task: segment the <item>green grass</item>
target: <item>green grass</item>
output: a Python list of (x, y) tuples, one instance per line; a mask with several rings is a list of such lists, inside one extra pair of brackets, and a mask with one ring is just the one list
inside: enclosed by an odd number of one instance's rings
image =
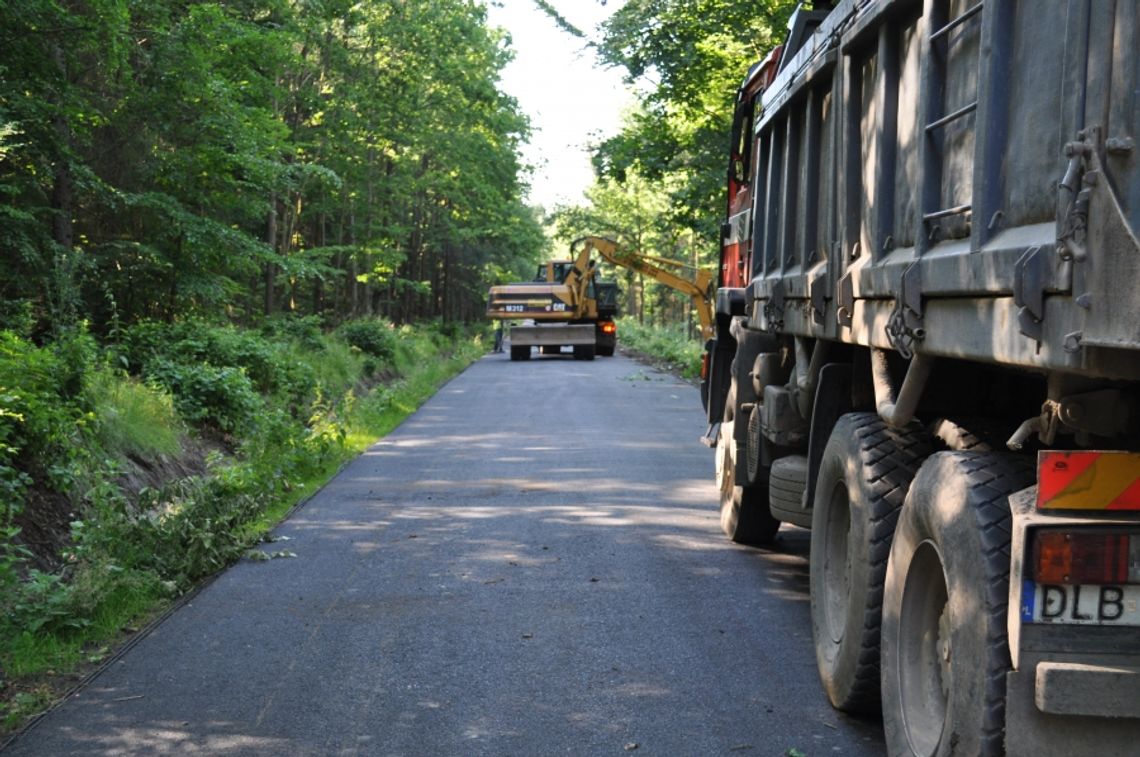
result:
[[(274, 527), (291, 508), (317, 491), (347, 462), (352, 460), (394, 429), (415, 411), (443, 385), (486, 351), (484, 339), (476, 338), (453, 345), (455, 352), (444, 359), (432, 359), (437, 348), (419, 343), (412, 347), (397, 350), (396, 367), (406, 371), (404, 377), (389, 385), (379, 385), (355, 402), (345, 424), (346, 432), (341, 452), (331, 457), (317, 470), (299, 482), (288, 495), (272, 505), (252, 527), (252, 534), (259, 536)], [(406, 351), (403, 358), (399, 357), (401, 351)]]
[(47, 708), (59, 696), (48, 683), (29, 686), (13, 693), (9, 700), (0, 711), (0, 725), (6, 730), (13, 730), (19, 727), (30, 717)]
[(150, 458), (177, 455), (181, 448), (180, 439), (184, 431), (175, 409), (172, 396), (164, 390), (144, 383), (119, 371), (102, 367), (90, 372), (86, 378), (85, 391), (92, 400), (93, 412), (97, 420), (95, 432), (104, 451), (116, 455)]
[(317, 382), (325, 387), (347, 390), (360, 378), (366, 358), (359, 351), (338, 340), (327, 340), (322, 351), (316, 353), (303, 345), (295, 344), (291, 345), (287, 353), (288, 359), (298, 363), (306, 363), (313, 371)]
[(23, 632), (6, 641), (3, 657), (6, 675), (13, 686), (0, 705), (0, 723), (5, 730), (16, 729), (29, 718), (42, 710), (67, 689), (74, 679), (69, 676), (77, 671), (93, 669), (110, 655), (116, 640), (124, 638), (126, 628), (143, 626), (159, 613), (169, 600), (169, 596), (157, 582), (144, 588), (133, 582), (113, 588), (100, 599), (83, 628), (66, 633), (37, 633)]
[(683, 377), (691, 379), (699, 376), (701, 356), (703, 346), (699, 339), (688, 336), (688, 329), (681, 325), (663, 326), (639, 323), (635, 318), (626, 316), (618, 320), (619, 342), (634, 350), (665, 361), (673, 365)]

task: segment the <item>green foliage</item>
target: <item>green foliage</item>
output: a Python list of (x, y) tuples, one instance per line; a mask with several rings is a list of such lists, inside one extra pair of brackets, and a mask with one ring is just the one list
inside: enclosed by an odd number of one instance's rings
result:
[(633, 173), (655, 184), (666, 182), (670, 203), (668, 220), (674, 227), (695, 233), (715, 244), (724, 204), (724, 180), (735, 94), (750, 66), (779, 44), (796, 3), (792, 0), (763, 0), (751, 4), (720, 0), (632, 0), (619, 8), (607, 22), (599, 51), (605, 62), (625, 68), (630, 82), (641, 82), (646, 90), (641, 109), (627, 118), (621, 132), (598, 145), (593, 159), (599, 176), (623, 182)]
[(395, 332), (391, 324), (373, 319), (361, 319), (342, 324), (337, 331), (338, 336), (351, 346), (356, 348), (365, 354), (383, 361), (390, 361), (394, 356), (397, 340)]
[(181, 427), (171, 394), (157, 385), (144, 383), (120, 371), (103, 366), (95, 369), (88, 374), (85, 392), (95, 420), (95, 434), (102, 449), (119, 457), (131, 456), (143, 459), (176, 455), (180, 450)]
[(650, 326), (638, 323), (634, 318), (626, 317), (618, 320), (619, 338), (622, 344), (634, 350), (665, 361), (679, 371), (683, 377), (691, 379), (699, 376), (702, 348), (701, 343), (676, 327)]
[(132, 369), (147, 373), (155, 361), (165, 361), (186, 364), (203, 364), (241, 369), (259, 391), (268, 392), (277, 388), (288, 373), (287, 367), (280, 364), (274, 344), (263, 339), (257, 333), (226, 326), (215, 326), (199, 320), (188, 320), (171, 325), (151, 321), (138, 324), (124, 332), (122, 338), (123, 355)]
[(316, 316), (279, 315), (274, 317), (266, 319), (261, 328), (261, 334), (266, 338), (281, 341), (289, 341), (307, 350), (321, 350), (326, 346), (323, 337), (320, 319)]
[(21, 582), (20, 589), (7, 597), (9, 601), (5, 603), (3, 628), (8, 631), (19, 629), (34, 635), (44, 629), (82, 628), (86, 623), (86, 619), (73, 614), (70, 607), (72, 594), (60, 575), (47, 573), (32, 569), (25, 580)]
[(81, 380), (85, 366), (71, 362), (77, 349), (81, 355), (85, 349), (74, 346), (84, 340), (78, 337), (68, 338), (58, 350), (40, 348), (10, 332), (0, 332), (0, 518), (7, 522), (8, 514), (22, 498), (21, 493), (36, 475), (62, 488), (74, 481), (77, 465), (84, 452), (79, 442), (89, 419), (84, 410), (73, 403), (75, 396), (74, 383)]
[(341, 318), (381, 313), (399, 321), (435, 316), (466, 320), (480, 315), (487, 270), (533, 256), (544, 242), (536, 218), (520, 201), (525, 187), (517, 150), (529, 127), (516, 102), (498, 89), (499, 74), (510, 56), (503, 33), (487, 28), (483, 6), (463, 0), (437, 0), (431, 3), (309, 3), (251, 0), (242, 3), (100, 0), (84, 4), (25, 0), (0, 4), (0, 258), (0, 325), (49, 331), (88, 319), (95, 333), (106, 334), (116, 317), (128, 324), (149, 318), (167, 321), (195, 315), (300, 313)]
[(238, 557), (255, 541), (244, 527), (254, 520), (264, 506), (255, 487), (250, 492), (241, 484), (235, 486), (231, 476), (220, 476), (208, 479), (186, 479), (172, 483), (160, 490), (147, 490), (139, 504), (150, 516), (131, 520), (124, 536), (135, 549), (138, 562), (130, 567), (153, 571), (164, 579), (184, 585), (216, 571)]
[(147, 367), (146, 378), (165, 388), (172, 393), (179, 413), (188, 422), (229, 432), (252, 425), (262, 404), (248, 376), (239, 368), (230, 366), (218, 367), (208, 364), (176, 363), (158, 358)]

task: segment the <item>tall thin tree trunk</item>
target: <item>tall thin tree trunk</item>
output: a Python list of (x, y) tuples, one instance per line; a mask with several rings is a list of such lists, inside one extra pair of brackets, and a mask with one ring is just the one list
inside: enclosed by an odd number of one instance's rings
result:
[[(265, 241), (272, 253), (276, 254), (277, 250), (278, 216), (277, 207), (277, 193), (271, 193), (268, 213), (266, 223), (266, 234)], [(271, 261), (267, 261), (264, 268), (264, 299), (263, 314), (268, 316), (273, 314), (275, 307), (274, 289), (276, 273), (276, 267)]]
[[(74, 244), (74, 177), (71, 169), (70, 152), (73, 137), (69, 122), (62, 111), (62, 103), (57, 103), (58, 110), (53, 118), (52, 125), (56, 136), (58, 156), (55, 162), (51, 200), (52, 214), (52, 237), (57, 246), (52, 256), (51, 269), (55, 275), (46, 289), (52, 313), (52, 327), (57, 328), (72, 322), (76, 315), (72, 306), (73, 296), (72, 267), (70, 263)], [(52, 58), (63, 80), (67, 81), (67, 67), (63, 49), (53, 42), (51, 49)]]
[[(315, 315), (320, 315), (324, 307), (324, 293), (323, 280), (320, 276), (314, 277), (312, 296), (312, 313)], [(323, 249), (327, 244), (326, 226), (327, 222), (326, 214), (322, 212), (317, 215), (317, 245)]]

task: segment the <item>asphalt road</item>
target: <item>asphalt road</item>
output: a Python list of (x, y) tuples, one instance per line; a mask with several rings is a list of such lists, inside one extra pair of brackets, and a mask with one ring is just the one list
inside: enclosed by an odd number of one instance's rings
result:
[(118, 754), (426, 755), (789, 755), (877, 755), (883, 751), (880, 723), (846, 718), (829, 707), (817, 681), (810, 637), (806, 532), (788, 529), (772, 552), (733, 546), (719, 532), (711, 451), (697, 444), (704, 430), (697, 389), (620, 356), (585, 363), (551, 356), (520, 364), (491, 354), (450, 383), (396, 431), (365, 453), (277, 530), (296, 559), (242, 560), (5, 751), (13, 755)]

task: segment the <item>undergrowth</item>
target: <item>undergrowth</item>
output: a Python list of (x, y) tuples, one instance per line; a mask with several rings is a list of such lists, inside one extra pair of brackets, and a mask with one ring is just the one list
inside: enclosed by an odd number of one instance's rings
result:
[(627, 347), (665, 361), (671, 365), (683, 378), (692, 379), (699, 376), (702, 347), (701, 341), (688, 335), (688, 325), (674, 325), (664, 326), (639, 323), (635, 318), (627, 316), (618, 320), (618, 332), (620, 342)]
[[(247, 553), (292, 506), (321, 486), (339, 467), (397, 425), (445, 381), (485, 351), (481, 332), (434, 324), (398, 327), (375, 319), (354, 321), (327, 335), (313, 317), (271, 320), (257, 332), (193, 321), (172, 324), (143, 323), (123, 330), (103, 346), (80, 330), (41, 347), (11, 332), (0, 332), (0, 683), (3, 687), (3, 725), (10, 730), (45, 703), (45, 677), (67, 673), (104, 657), (122, 631), (137, 627), (199, 581)], [(53, 517), (65, 536), (54, 552), (24, 541), (23, 526), (50, 527)], [(153, 485), (137, 486), (137, 471), (176, 471)]]

